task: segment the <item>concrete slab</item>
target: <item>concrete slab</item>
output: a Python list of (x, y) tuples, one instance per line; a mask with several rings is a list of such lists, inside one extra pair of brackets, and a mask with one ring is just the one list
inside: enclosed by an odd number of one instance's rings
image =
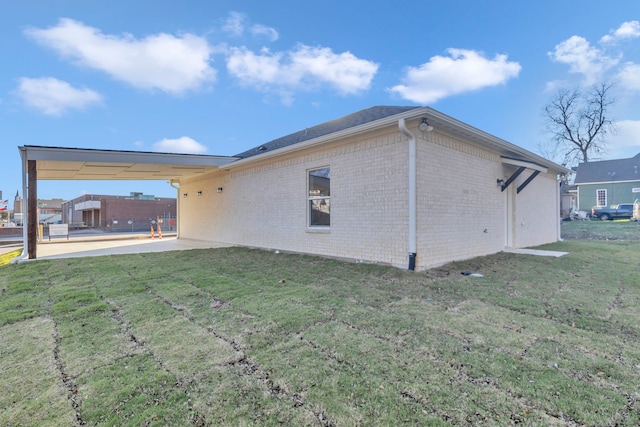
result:
[(541, 256), (556, 257), (560, 257), (565, 255), (569, 252), (551, 251), (544, 250), (526, 249), (513, 249), (509, 248), (504, 250), (504, 252), (517, 254), (521, 254)]
[(25, 261), (33, 261), (49, 259), (69, 258), (142, 253), (197, 249), (219, 248), (232, 246), (225, 243), (185, 239), (178, 239), (174, 236), (158, 239), (143, 239), (139, 238), (123, 239), (102, 239), (98, 240), (84, 239), (77, 239), (47, 242), (39, 243), (37, 247), (36, 260), (22, 260)]

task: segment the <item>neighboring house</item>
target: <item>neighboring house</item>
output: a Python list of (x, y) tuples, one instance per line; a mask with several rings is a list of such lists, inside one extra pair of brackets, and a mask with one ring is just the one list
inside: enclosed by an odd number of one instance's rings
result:
[(176, 198), (159, 198), (152, 195), (145, 195), (141, 193), (133, 192), (128, 196), (101, 195), (87, 194), (63, 203), (62, 208), (62, 222), (70, 225), (104, 229), (106, 231), (132, 231), (149, 230), (151, 224), (161, 223), (166, 224), (166, 230), (172, 229), (176, 216)]
[(593, 207), (604, 207), (622, 203), (632, 203), (640, 197), (640, 153), (632, 158), (589, 162), (578, 164), (574, 183), (577, 187), (578, 209), (582, 211), (590, 212)]
[[(61, 221), (61, 216), (63, 199), (38, 199), (37, 203), (38, 209), (38, 223), (57, 223)], [(22, 221), (24, 209), (22, 200), (17, 193), (14, 202), (14, 217), (17, 224), (22, 225)]]
[(55, 179), (59, 176), (91, 178), (91, 167), (102, 161), (111, 168), (99, 168), (102, 179), (168, 179), (178, 190), (179, 238), (216, 241), (236, 245), (327, 256), (356, 261), (387, 264), (410, 269), (423, 270), (453, 261), (499, 252), (507, 248), (529, 247), (557, 241), (560, 234), (560, 177), (569, 170), (522, 148), (484, 132), (428, 107), (374, 107), (276, 139), (231, 157), (108, 151), (29, 146), (20, 148), (23, 161), (35, 179)]
[(563, 182), (561, 186), (561, 218), (566, 219), (574, 215), (578, 212), (577, 203), (577, 187), (573, 185)]

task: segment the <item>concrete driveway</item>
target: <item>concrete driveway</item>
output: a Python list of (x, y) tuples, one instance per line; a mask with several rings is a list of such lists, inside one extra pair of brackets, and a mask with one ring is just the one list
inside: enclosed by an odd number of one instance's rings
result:
[[(46, 240), (37, 244), (36, 260), (83, 257), (156, 252), (197, 249), (219, 248), (232, 246), (224, 243), (186, 239), (179, 239), (175, 236), (168, 236), (161, 239), (153, 239), (145, 235), (129, 235), (131, 236), (103, 237), (98, 238), (94, 236), (75, 238), (68, 240), (61, 238), (57, 238), (50, 241)], [(8, 250), (16, 250), (15, 246)]]

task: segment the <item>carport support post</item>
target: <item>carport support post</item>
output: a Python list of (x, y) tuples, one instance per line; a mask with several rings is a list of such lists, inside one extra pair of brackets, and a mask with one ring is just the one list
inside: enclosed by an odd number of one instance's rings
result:
[(36, 160), (27, 160), (28, 178), (27, 210), (27, 223), (28, 255), (28, 259), (36, 259), (36, 244), (38, 220), (37, 209), (37, 177)]

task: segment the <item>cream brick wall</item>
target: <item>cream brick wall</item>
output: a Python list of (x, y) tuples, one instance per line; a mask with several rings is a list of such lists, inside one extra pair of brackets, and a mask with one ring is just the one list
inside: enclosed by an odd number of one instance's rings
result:
[[(320, 150), (206, 176), (180, 183), (180, 195), (187, 193), (188, 197), (180, 199), (180, 234), (182, 238), (205, 239), (241, 245), (316, 254), (402, 266), (406, 266), (407, 250), (407, 143), (396, 129), (390, 127), (387, 131), (364, 139), (354, 139)], [(310, 229), (307, 225), (307, 170), (326, 166), (331, 168), (331, 230)], [(223, 187), (222, 193), (216, 193), (216, 187)], [(202, 190), (202, 196), (195, 195)]]
[[(181, 182), (179, 191), (180, 237), (216, 241), (239, 245), (323, 255), (388, 264), (404, 268), (408, 266), (408, 142), (395, 125), (366, 136), (260, 163), (242, 166)], [(512, 197), (511, 227), (515, 246), (526, 246), (556, 241), (557, 229), (552, 224), (557, 215), (557, 205), (549, 203), (551, 194), (555, 194), (555, 176), (540, 174), (520, 195), (514, 196), (516, 190), (501, 192), (495, 179), (509, 177), (513, 168), (502, 164), (498, 154), (435, 131), (425, 135), (414, 128), (417, 139), (418, 174), (417, 179), (417, 270), (425, 269), (457, 260), (499, 252), (504, 248), (507, 234), (506, 225), (508, 198)], [(331, 167), (331, 230), (314, 230), (307, 227), (307, 170), (320, 167)], [(522, 182), (529, 173), (525, 171), (518, 181)]]
[[(555, 175), (541, 173), (526, 186), (515, 198), (514, 245), (516, 247), (530, 247), (556, 241), (558, 237), (558, 233), (560, 209), (557, 192), (558, 182)], [(514, 188), (520, 185), (532, 172), (528, 170), (519, 176)], [(549, 195), (554, 194), (553, 200)]]
[(506, 199), (495, 182), (503, 173), (503, 168), (498, 155), (439, 133), (432, 132), (422, 135), (418, 140), (418, 233), (418, 245), (417, 266), (421, 269), (437, 266), (451, 261), (471, 258), (476, 256), (499, 252), (504, 248), (505, 235), (504, 216)]

